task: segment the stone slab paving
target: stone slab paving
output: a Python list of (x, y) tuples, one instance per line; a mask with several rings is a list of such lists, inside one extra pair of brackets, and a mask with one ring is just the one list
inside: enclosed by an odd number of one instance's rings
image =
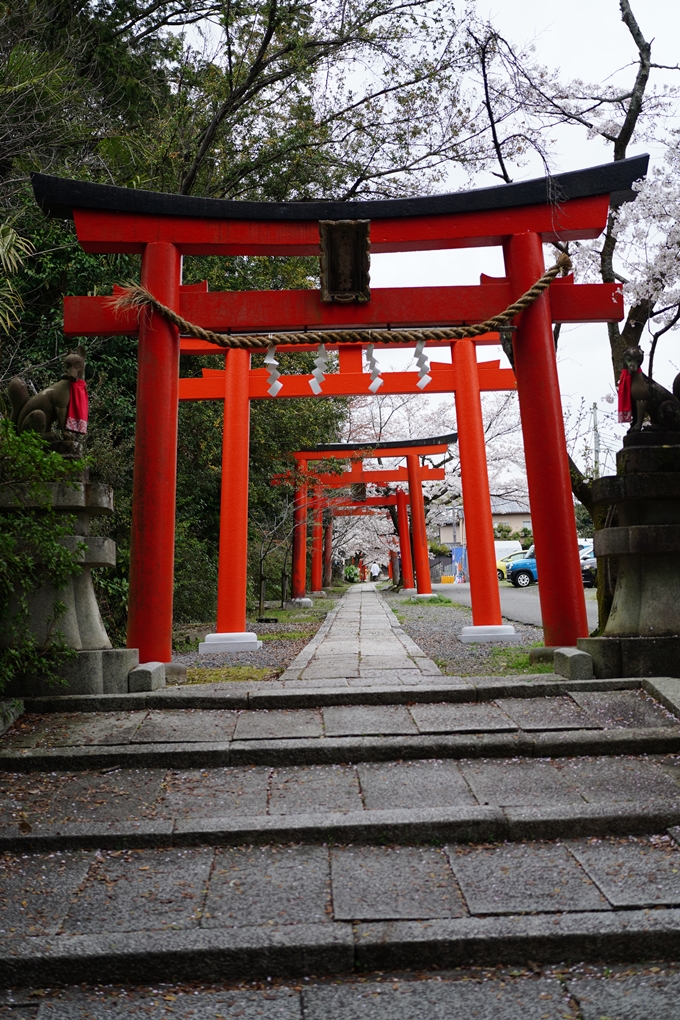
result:
[(274, 815), (337, 812), (355, 812), (364, 810), (364, 804), (358, 771), (352, 766), (331, 765), (327, 766), (299, 766), (272, 770), (269, 796), (268, 813)]
[[(575, 731), (587, 739), (588, 730), (612, 734), (625, 730), (654, 733), (680, 739), (680, 720), (643, 691), (588, 694), (577, 692), (546, 697), (497, 698), (493, 701), (458, 703), (432, 701), (428, 703), (333, 705), (314, 708), (218, 710), (188, 709), (124, 713), (72, 713), (22, 716), (2, 738), (0, 759), (18, 751), (28, 760), (43, 748), (134, 748), (137, 754), (155, 746), (166, 749), (185, 744), (210, 745), (228, 750), (232, 744), (271, 740), (317, 740), (345, 736), (373, 736), (523, 732), (533, 738), (533, 734)], [(597, 715), (577, 703), (577, 699), (597, 698)]]
[[(336, 975), (338, 980), (272, 988), (174, 992), (159, 1001), (159, 1015), (325, 1018), (426, 1016), (577, 1017), (608, 1006), (602, 975), (579, 973), (584, 1005), (559, 973), (493, 982), (428, 976), (377, 981), (375, 971), (462, 964), (590, 959), (677, 958), (680, 943), (680, 681), (665, 679), (569, 682), (552, 678), (442, 678), (369, 584), (351, 590), (279, 682), (177, 689), (129, 698), (44, 699), (5, 734), (0, 750), (0, 967), (10, 983), (263, 980), (291, 975)], [(137, 1016), (150, 1010), (141, 998), (107, 997), (85, 989), (37, 1003), (0, 1001), (0, 1010), (27, 1009), (32, 1017)], [(612, 1003), (637, 1008), (622, 974)]]
[(317, 846), (271, 846), (265, 847), (223, 848), (216, 851), (213, 870), (207, 892), (201, 926), (211, 928), (275, 924), (330, 923), (333, 919), (331, 903), (331, 885), (328, 849)]
[(440, 669), (403, 631), (396, 617), (376, 591), (375, 584), (353, 585), (313, 640), (281, 676), (283, 682), (299, 679), (310, 680), (337, 678), (347, 680), (368, 680), (397, 685), (418, 682), (441, 673)]
[(609, 902), (566, 847), (558, 844), (533, 844), (515, 844), (490, 847), (453, 846), (447, 848), (452, 868), (471, 912), (477, 915), (519, 914), (523, 913), (610, 910)]
[(675, 755), (646, 758), (628, 756), (546, 760), (419, 760), (353, 764), (280, 767), (249, 766), (191, 770), (123, 769), (104, 773), (0, 774), (0, 830), (18, 829), (21, 819), (37, 825), (167, 819), (267, 816), (328, 812), (350, 812), (492, 805), (502, 807), (616, 803), (663, 802), (680, 807), (680, 762)]
[(600, 840), (539, 841), (494, 845), (449, 844), (444, 848), (413, 846), (308, 846), (292, 845), (73, 852), (57, 854), (5, 855), (0, 900), (0, 943), (6, 952), (15, 936), (61, 936), (102, 933), (331, 923), (347, 921), (376, 921), (604, 911), (680, 906), (680, 847), (668, 834)]
[[(493, 840), (641, 834), (680, 825), (679, 767), (675, 756), (551, 760), (422, 760), (340, 765), (224, 768), (191, 770), (124, 770), (100, 772), (0, 775), (0, 789), (9, 795), (0, 801), (0, 850), (12, 853), (94, 848), (161, 847), (253, 843), (351, 841), (364, 845), (377, 841), (400, 845), (450, 840)], [(599, 769), (607, 782), (597, 784)]]
[(664, 966), (630, 967), (547, 969), (534, 974), (522, 968), (470, 969), (414, 975), (401, 972), (339, 982), (315, 980), (297, 984), (220, 985), (216, 986), (159, 984), (152, 987), (99, 986), (92, 988), (68, 987), (61, 989), (14, 989), (0, 995), (0, 1016), (21, 1020), (134, 1020), (145, 1015), (177, 1020), (296, 1020), (409, 1020), (418, 1017), (427, 1020), (563, 1020), (570, 1017), (584, 1020), (648, 1020), (652, 1017), (667, 1020), (680, 1020), (680, 975)]
[(454, 876), (443, 852), (434, 848), (412, 847), (382, 847), (371, 846), (335, 848), (331, 849), (331, 869), (333, 893), (333, 916), (338, 920), (402, 919), (427, 916), (460, 917), (466, 913), (465, 905)]
[(479, 804), (457, 763), (450, 761), (427, 760), (406, 762), (367, 763), (357, 766), (365, 805), (368, 810), (395, 809), (411, 809), (419, 805), (427, 805), (443, 807), (458, 807)]

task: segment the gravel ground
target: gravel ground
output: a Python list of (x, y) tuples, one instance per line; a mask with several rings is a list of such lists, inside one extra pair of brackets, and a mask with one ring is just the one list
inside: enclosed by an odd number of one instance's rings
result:
[(510, 645), (490, 644), (463, 644), (458, 637), (463, 627), (472, 624), (472, 611), (465, 606), (428, 604), (424, 600), (415, 604), (400, 594), (382, 590), (381, 595), (399, 618), (407, 634), (437, 663), (444, 673), (459, 676), (489, 676), (511, 673), (532, 674), (551, 671), (552, 667), (542, 669), (535, 665), (529, 667), (527, 655), (530, 647), (543, 641), (542, 628), (515, 622), (513, 626), (522, 639), (520, 643)]
[[(341, 593), (334, 593), (326, 599), (315, 599), (312, 610), (286, 611), (285, 616), (275, 602), (266, 606), (266, 615), (270, 617), (280, 617), (280, 623), (259, 623), (254, 619), (247, 619), (246, 629), (254, 632), (261, 638), (266, 635), (285, 634), (299, 634), (299, 637), (265, 640), (258, 651), (249, 652), (227, 653), (200, 656), (197, 650), (173, 653), (173, 661), (188, 667), (198, 667), (207, 669), (240, 666), (269, 667), (281, 671), (286, 669), (316, 633), (329, 611), (337, 605)], [(214, 630), (215, 624), (196, 629), (196, 635), (202, 639), (206, 633)]]

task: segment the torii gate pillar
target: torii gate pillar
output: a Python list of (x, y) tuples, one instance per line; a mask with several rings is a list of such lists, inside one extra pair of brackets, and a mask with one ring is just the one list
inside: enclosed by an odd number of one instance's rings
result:
[(421, 597), (433, 597), (430, 574), (424, 503), (420, 473), (420, 457), (416, 454), (407, 454), (407, 464), (411, 510), (411, 523), (413, 539), (413, 554), (415, 563), (417, 595)]
[(406, 492), (402, 489), (397, 489), (396, 493), (397, 507), (397, 515), (401, 562), (401, 574), (404, 589), (414, 589), (414, 582), (410, 535)]
[(307, 497), (308, 487), (305, 477), (307, 470), (307, 461), (299, 460), (297, 465), (299, 476), (295, 481), (293, 519), (294, 524), (293, 537), (291, 591), (291, 599), (301, 599), (305, 597), (306, 591), (307, 519)]
[[(139, 327), (135, 449), (133, 483), (133, 509), (130, 558), (130, 597), (128, 615), (127, 646), (138, 649), (141, 662), (158, 661), (167, 663), (172, 660), (172, 627), (179, 375), (179, 336), (177, 328), (155, 312), (147, 311), (140, 319)], [(173, 243), (155, 242), (146, 245), (142, 256), (141, 283), (169, 307), (178, 310), (181, 272), (181, 254)]]
[[(473, 624), (462, 629), (460, 639), (465, 643), (494, 641), (517, 642), (521, 640), (512, 625), (503, 625), (498, 584), (482, 412), (481, 406), (478, 368), (474, 346), (468, 339), (452, 344), (452, 358), (458, 381), (455, 397), (458, 429), (463, 500), (467, 500), (467, 542)], [(474, 513), (468, 512), (474, 505)]]
[(323, 539), (322, 506), (320, 497), (315, 493), (312, 505), (312, 546), (311, 569), (311, 582), (312, 594), (322, 593), (323, 583)]
[(248, 503), (250, 410), (249, 393), (250, 351), (230, 348), (225, 359), (225, 381), (220, 524), (220, 542), (218, 584), (217, 632), (207, 635), (205, 641), (199, 645), (199, 654), (256, 650), (262, 646), (255, 633), (246, 631), (246, 607), (248, 544)]
[[(574, 520), (574, 512), (552, 327), (549, 298), (545, 293), (520, 315), (513, 347), (525, 452), (532, 522), (537, 561), (540, 566), (539, 593), (546, 646), (575, 646), (578, 638), (588, 636), (588, 629)], [(528, 289), (536, 278), (545, 271), (541, 237), (535, 233), (527, 232), (511, 237), (504, 247), (506, 270), (512, 286), (518, 292)]]
[(332, 586), (332, 547), (333, 531), (332, 514), (328, 519), (324, 532), (323, 576), (323, 586)]

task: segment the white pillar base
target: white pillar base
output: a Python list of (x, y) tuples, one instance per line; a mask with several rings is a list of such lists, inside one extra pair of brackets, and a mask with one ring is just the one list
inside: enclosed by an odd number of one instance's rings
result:
[(417, 590), (413, 597), (425, 600), (432, 599), (437, 597), (437, 593), (429, 592), (431, 593), (418, 593)]
[(206, 635), (205, 641), (199, 644), (199, 655), (217, 654), (259, 650), (262, 646), (262, 641), (258, 640), (256, 634), (251, 632), (236, 632), (226, 633), (214, 633)]
[(306, 608), (310, 608), (314, 605), (312, 599), (305, 597), (296, 598), (287, 600), (284, 607), (291, 609)]
[(517, 633), (512, 625), (488, 625), (486, 626), (468, 626), (463, 628), (460, 635), (460, 639), (462, 643), (488, 643), (492, 642), (517, 643), (521, 641), (521, 636)]

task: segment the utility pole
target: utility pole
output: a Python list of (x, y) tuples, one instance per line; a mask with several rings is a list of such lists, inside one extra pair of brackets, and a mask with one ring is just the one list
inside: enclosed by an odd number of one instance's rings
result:
[(594, 462), (594, 477), (599, 479), (600, 473), (600, 437), (599, 432), (597, 411), (598, 413), (597, 403), (593, 402), (592, 406), (593, 426), (593, 440)]

